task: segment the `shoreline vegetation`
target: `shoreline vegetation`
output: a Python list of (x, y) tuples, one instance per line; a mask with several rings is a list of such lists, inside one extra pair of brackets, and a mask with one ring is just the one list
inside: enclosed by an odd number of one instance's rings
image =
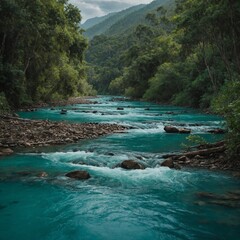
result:
[[(16, 114), (6, 114), (4, 115), (0, 115), (0, 157), (13, 154), (15, 149), (40, 147), (75, 143), (87, 139), (93, 139), (102, 136), (114, 133), (124, 133), (128, 128), (124, 126), (113, 124), (85, 123), (71, 123), (59, 121), (58, 122), (46, 120), (34, 120), (21, 118)], [(161, 165), (172, 169), (191, 168), (214, 170), (227, 171), (233, 172), (233, 176), (239, 176), (240, 169), (240, 165), (236, 165), (237, 161), (233, 161), (228, 158), (227, 149), (225, 141), (222, 141), (210, 144), (201, 144), (193, 147), (189, 150), (176, 153), (171, 153), (161, 156), (164, 159)], [(57, 107), (78, 104), (96, 104), (98, 103), (88, 100), (92, 97), (79, 97), (77, 98), (70, 98), (69, 100), (50, 102), (52, 103), (41, 103), (21, 108), (20, 111), (34, 111), (38, 108), (47, 107)], [(64, 114), (64, 109), (59, 110), (59, 114)]]
[(165, 160), (161, 165), (164, 166), (175, 169), (181, 169), (182, 167), (186, 167), (200, 169), (216, 170), (225, 171), (229, 171), (233, 172), (233, 175), (239, 177), (240, 169), (240, 164), (237, 163), (239, 162), (229, 158), (227, 152), (227, 148), (225, 140), (214, 143), (202, 144), (192, 147), (190, 150), (177, 153), (167, 154), (162, 156)]

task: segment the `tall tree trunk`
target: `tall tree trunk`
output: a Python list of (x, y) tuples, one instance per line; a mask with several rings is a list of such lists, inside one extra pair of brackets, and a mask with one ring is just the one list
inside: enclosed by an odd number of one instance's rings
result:
[(218, 92), (217, 91), (217, 88), (215, 80), (210, 68), (207, 60), (205, 48), (205, 43), (206, 42), (202, 41), (202, 47), (203, 53), (204, 63), (207, 69), (209, 77), (211, 81), (214, 93)]
[(2, 55), (4, 53), (5, 45), (7, 35), (8, 34), (4, 33), (1, 46), (0, 53)]
[(233, 7), (231, 3), (230, 2), (231, 16), (231, 33), (232, 35), (233, 49), (236, 61), (237, 69), (238, 69), (238, 73), (240, 73), (240, 61), (239, 57), (238, 50), (236, 42), (237, 42), (236, 40), (236, 36), (237, 36), (235, 32), (235, 27), (236, 23), (234, 23), (233, 14), (233, 10), (232, 6)]

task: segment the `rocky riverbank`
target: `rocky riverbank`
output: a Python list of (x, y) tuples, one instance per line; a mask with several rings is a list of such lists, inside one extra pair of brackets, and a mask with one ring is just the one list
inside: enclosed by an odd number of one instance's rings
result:
[(35, 120), (23, 119), (16, 117), (0, 116), (0, 155), (7, 155), (12, 153), (11, 149), (18, 147), (29, 147), (44, 146), (65, 144), (74, 143), (80, 141), (80, 140), (96, 138), (100, 136), (106, 135), (111, 133), (122, 132), (128, 128), (114, 124), (107, 124), (89, 123), (77, 124), (62, 122), (54, 122), (46, 120)]
[(225, 142), (221, 141), (213, 144), (207, 144), (196, 146), (193, 150), (181, 153), (175, 154), (168, 154), (161, 157), (166, 159), (162, 164), (162, 166), (178, 169), (182, 167), (200, 168), (214, 170), (232, 171), (236, 172), (240, 172), (240, 162), (236, 159), (229, 159)]

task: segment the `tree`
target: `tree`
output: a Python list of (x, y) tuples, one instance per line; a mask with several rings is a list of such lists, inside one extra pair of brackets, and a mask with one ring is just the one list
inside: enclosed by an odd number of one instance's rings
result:
[(89, 92), (83, 92), (82, 85), (87, 85), (84, 70), (83, 53), (87, 46), (87, 42), (82, 35), (82, 31), (79, 27), (81, 16), (79, 10), (65, 0), (58, 1), (54, 0), (45, 1), (41, 0), (30, 2), (32, 1), (11, 0), (13, 1), (2, 0), (0, 3), (0, 12), (1, 16), (0, 23), (0, 67), (0, 92), (4, 93), (8, 102), (13, 108), (29, 102), (42, 100), (48, 101), (57, 96), (59, 98), (72, 96), (82, 94), (89, 94)]

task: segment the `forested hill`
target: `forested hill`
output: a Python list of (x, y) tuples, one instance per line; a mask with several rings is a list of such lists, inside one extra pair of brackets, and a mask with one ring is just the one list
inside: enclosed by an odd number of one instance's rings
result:
[[(104, 35), (96, 36), (92, 39), (86, 56), (89, 66), (88, 79), (100, 93), (124, 94), (133, 98), (149, 100), (157, 102), (203, 108), (211, 108), (225, 116), (229, 127), (234, 151), (240, 151), (240, 136), (239, 132), (240, 120), (239, 116), (240, 112), (240, 23), (240, 1), (220, 0), (213, 1), (199, 0), (176, 0), (175, 5), (170, 1), (155, 1), (156, 8), (150, 12), (146, 13), (144, 22), (137, 22), (137, 11), (130, 14), (113, 25)], [(134, 22), (135, 27), (131, 28), (129, 22)], [(146, 9), (149, 5), (139, 10)]]
[[(158, 22), (157, 18), (161, 15), (162, 10), (157, 8), (164, 6), (168, 10), (167, 14), (172, 14), (175, 4), (174, 0), (156, 0), (149, 4), (142, 7), (138, 10), (134, 7), (119, 13), (121, 16), (120, 18), (115, 15), (89, 29), (90, 32), (94, 28), (101, 32), (105, 31), (105, 34), (98, 35), (96, 31), (93, 33), (97, 35), (90, 42), (86, 57), (87, 62), (90, 64), (89, 73), (89, 80), (100, 93), (108, 93), (109, 91), (109, 86), (110, 82), (123, 74), (123, 69), (129, 63), (130, 55), (134, 54), (134, 51), (138, 51), (137, 48), (142, 48), (141, 43), (145, 47), (150, 43), (149, 40), (153, 38), (153, 34), (155, 31), (158, 35), (160, 30), (162, 32), (162, 27), (152, 26), (154, 20)], [(86, 35), (90, 34), (87, 30)], [(104, 29), (100, 27), (104, 25)], [(115, 93), (115, 90), (110, 92)], [(120, 88), (116, 87), (119, 91)], [(120, 93), (118, 90), (116, 93)]]
[(134, 6), (127, 9), (114, 14), (107, 15), (105, 19), (102, 21), (100, 21), (104, 18), (101, 18), (99, 23), (89, 28), (87, 28), (85, 33), (83, 34), (86, 36), (90, 39), (97, 35), (103, 34), (104, 33), (116, 23), (130, 14), (142, 8), (145, 5), (136, 5), (138, 6)]
[[(100, 18), (100, 22), (89, 28), (87, 28), (87, 27), (83, 25), (83, 27), (85, 27), (86, 31), (85, 35), (90, 39), (91, 39), (95, 36), (102, 34), (109, 35), (113, 35), (118, 34), (118, 35), (133, 31), (136, 26), (140, 24), (142, 24), (146, 22), (145, 18), (147, 14), (155, 9), (160, 6), (165, 4), (169, 4), (175, 1), (169, 0), (156, 0), (146, 5), (143, 4), (135, 6), (114, 14), (105, 16), (106, 18), (102, 22)], [(92, 20), (95, 21), (95, 19)]]
[(157, 9), (159, 6), (163, 6), (167, 5), (169, 9), (170, 7), (171, 9), (171, 3), (175, 2), (172, 0), (155, 0), (149, 4), (127, 15), (123, 18), (122, 18), (111, 26), (110, 28), (106, 30), (105, 35), (110, 35), (131, 33), (139, 24), (145, 24), (147, 23), (146, 18), (147, 14), (151, 13), (152, 11)]
[(91, 88), (86, 80), (83, 59), (83, 53), (87, 46), (87, 40), (82, 36), (82, 31), (79, 27), (81, 19), (80, 11), (74, 6), (65, 1), (51, 0), (28, 1), (16, 0), (12, 1), (6, 0), (1, 0), (0, 3), (0, 99), (0, 108), (8, 106), (14, 108), (37, 101), (49, 101), (52, 99), (59, 99), (66, 98), (70, 96), (91, 94)]
[(86, 30), (102, 22), (106, 19), (118, 13), (114, 12), (101, 17), (96, 17), (89, 19), (81, 25), (82, 28)]

